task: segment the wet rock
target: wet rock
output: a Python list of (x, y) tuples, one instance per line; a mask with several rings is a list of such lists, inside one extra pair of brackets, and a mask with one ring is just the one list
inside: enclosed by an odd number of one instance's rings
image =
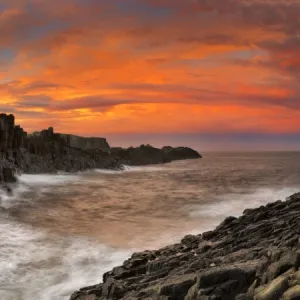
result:
[(295, 285), (297, 286), (294, 286), (290, 288), (286, 291), (284, 293), (282, 297), (282, 300), (299, 300), (300, 298), (300, 285)]
[(288, 289), (289, 285), (288, 278), (288, 274), (287, 274), (277, 278), (272, 281), (264, 288), (260, 291), (254, 296), (254, 300), (276, 300), (280, 299), (284, 292)]
[(300, 263), (300, 254), (295, 252), (290, 251), (285, 254), (283, 254), (278, 262), (275, 262), (271, 264), (268, 268), (267, 273), (267, 281), (269, 282), (289, 269), (293, 267), (298, 268)]
[(14, 168), (10, 167), (3, 167), (2, 171), (3, 173), (3, 179), (4, 181), (9, 183), (16, 182), (15, 172)]

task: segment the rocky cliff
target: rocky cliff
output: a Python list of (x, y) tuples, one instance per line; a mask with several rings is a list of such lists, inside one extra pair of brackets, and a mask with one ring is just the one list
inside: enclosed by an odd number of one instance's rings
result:
[(110, 154), (99, 149), (85, 150), (71, 147), (65, 139), (60, 134), (54, 133), (53, 128), (51, 128), (29, 135), (19, 126), (15, 126), (15, 120), (13, 115), (0, 114), (0, 183), (7, 182), (12, 182), (16, 181), (15, 174), (18, 171), (28, 173), (42, 173), (57, 172), (58, 170), (70, 172), (94, 168), (121, 168), (117, 155)]
[(240, 218), (230, 217), (226, 218), (215, 230), (197, 235), (189, 235), (183, 238), (180, 243), (157, 250), (135, 253), (123, 264), (104, 274), (102, 283), (84, 288), (72, 295), (70, 300), (104, 300), (108, 299), (141, 300), (262, 300), (300, 300), (300, 231), (299, 227), (300, 213), (300, 193), (292, 196), (286, 201), (279, 201), (254, 209), (246, 209)]
[(120, 148), (111, 149), (105, 138), (86, 138), (65, 134), (55, 133), (52, 127), (48, 129), (28, 134), (19, 126), (15, 126), (15, 119), (13, 115), (0, 114), (0, 184), (12, 182), (16, 181), (15, 172), (36, 173), (51, 173), (59, 171), (71, 172), (97, 168), (108, 169), (117, 169), (122, 168), (122, 164), (135, 165), (155, 164), (167, 162), (177, 159), (197, 158), (202, 157), (195, 151), (188, 148), (174, 148), (168, 147), (161, 149), (155, 148), (148, 145), (135, 148), (130, 148), (126, 149)]

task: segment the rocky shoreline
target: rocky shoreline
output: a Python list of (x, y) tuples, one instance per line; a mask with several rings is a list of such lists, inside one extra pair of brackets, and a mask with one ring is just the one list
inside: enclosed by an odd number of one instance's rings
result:
[(300, 215), (300, 193), (291, 196), (285, 201), (277, 201), (255, 209), (246, 209), (239, 218), (233, 217), (226, 218), (215, 230), (196, 235), (185, 236), (180, 243), (168, 246), (158, 250), (135, 253), (121, 265), (103, 275), (103, 283), (83, 288), (71, 296), (70, 300), (104, 300), (108, 299), (141, 300), (249, 300), (300, 300), (300, 231), (299, 227)]
[(16, 174), (19, 173), (55, 173), (59, 171), (71, 172), (82, 171), (90, 169), (122, 169), (122, 164), (133, 165), (141, 165), (165, 163), (180, 159), (191, 159), (202, 158), (199, 153), (189, 148), (183, 147), (174, 148), (170, 147), (164, 147), (161, 149), (155, 148), (149, 145), (143, 145), (135, 148), (131, 147), (127, 149), (119, 148), (111, 148), (105, 138), (86, 138), (67, 134), (55, 133), (52, 127), (32, 134), (28, 134), (19, 126), (15, 124), (15, 117), (12, 115), (0, 114), (0, 186), (10, 191), (9, 183), (16, 182)]

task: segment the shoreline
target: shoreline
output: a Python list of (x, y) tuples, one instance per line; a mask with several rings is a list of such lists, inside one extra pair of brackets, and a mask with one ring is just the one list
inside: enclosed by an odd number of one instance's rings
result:
[(167, 246), (161, 249), (134, 253), (122, 266), (118, 266), (103, 275), (103, 283), (83, 288), (72, 294), (70, 300), (94, 300), (117, 299), (136, 300), (140, 299), (183, 300), (277, 300), (295, 300), (300, 298), (300, 234), (298, 227), (300, 216), (300, 192), (289, 197), (284, 201), (279, 200), (254, 209), (246, 209), (240, 217), (228, 217), (213, 230), (202, 234), (185, 236), (180, 243)]

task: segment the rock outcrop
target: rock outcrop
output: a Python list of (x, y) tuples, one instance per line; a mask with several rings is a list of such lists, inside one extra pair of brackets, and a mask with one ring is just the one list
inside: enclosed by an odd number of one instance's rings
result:
[(154, 251), (146, 251), (134, 254), (120, 266), (104, 274), (102, 283), (83, 288), (71, 296), (71, 300), (104, 300), (108, 299), (141, 300), (237, 300), (300, 300), (300, 231), (299, 227), (300, 213), (300, 192), (283, 202), (280, 200), (258, 208), (245, 210), (241, 217), (228, 217), (214, 230), (202, 234), (185, 236), (180, 243), (162, 248)]
[(193, 159), (202, 158), (202, 156), (196, 151), (190, 148), (186, 147), (176, 147), (166, 146), (162, 148), (163, 155), (166, 161), (167, 160), (172, 161), (186, 159)]
[(119, 157), (122, 164), (136, 166), (165, 163), (170, 162), (174, 160), (178, 160), (193, 159), (201, 158), (201, 155), (193, 149), (185, 147), (179, 147), (175, 148), (168, 146), (161, 149), (153, 147), (150, 145), (142, 145), (136, 148), (132, 147), (126, 149), (120, 148), (111, 148), (112, 153), (114, 153)]

